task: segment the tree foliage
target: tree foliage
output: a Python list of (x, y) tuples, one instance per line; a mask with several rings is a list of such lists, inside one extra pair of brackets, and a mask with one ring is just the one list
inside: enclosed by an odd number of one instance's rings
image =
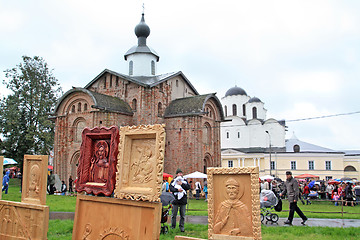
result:
[(22, 57), (23, 62), (13, 68), (4, 71), (6, 79), (4, 83), (8, 89), (12, 90), (12, 93), (0, 100), (0, 133), (3, 135), (2, 150), (5, 156), (13, 158), (19, 162), (21, 167), (24, 154), (33, 154), (48, 155), (53, 147), (54, 135), (54, 122), (47, 117), (54, 107), (58, 98), (62, 92), (57, 80), (49, 69), (47, 64), (43, 58), (36, 56), (32, 58), (27, 56)]

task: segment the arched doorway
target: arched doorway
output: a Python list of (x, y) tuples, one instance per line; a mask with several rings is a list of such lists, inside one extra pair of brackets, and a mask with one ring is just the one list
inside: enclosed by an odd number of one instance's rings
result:
[(208, 153), (206, 153), (203, 161), (203, 171), (206, 175), (207, 171), (208, 166), (209, 167), (213, 167), (212, 164), (212, 159), (210, 154)]
[(72, 176), (72, 179), (75, 180), (77, 176), (77, 167), (79, 163), (80, 151), (76, 151), (73, 155), (70, 162), (70, 175), (66, 177)]

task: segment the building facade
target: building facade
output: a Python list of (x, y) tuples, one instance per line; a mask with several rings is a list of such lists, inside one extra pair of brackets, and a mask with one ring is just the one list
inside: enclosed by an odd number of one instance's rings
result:
[(83, 88), (74, 88), (65, 93), (58, 102), (52, 115), (55, 122), (54, 162), (54, 172), (59, 175), (61, 179), (67, 180), (70, 175), (74, 178), (80, 154), (81, 136), (82, 130), (86, 127), (92, 128), (96, 126), (102, 127), (150, 124), (165, 123), (166, 136), (164, 171), (170, 173), (175, 173), (177, 168), (181, 168), (186, 173), (197, 171), (205, 171), (207, 167), (220, 166), (221, 162), (220, 135), (220, 122), (224, 120), (221, 103), (214, 93), (200, 95), (191, 83), (181, 71), (164, 74), (156, 74), (159, 55), (145, 43), (150, 33), (150, 29), (145, 22), (143, 13), (140, 23), (134, 28), (139, 43), (127, 51), (124, 57), (128, 63), (129, 69), (128, 75), (105, 69)]

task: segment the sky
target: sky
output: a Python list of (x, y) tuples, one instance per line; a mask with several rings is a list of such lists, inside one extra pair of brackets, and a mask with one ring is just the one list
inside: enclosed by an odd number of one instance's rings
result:
[[(3, 71), (14, 67), (20, 63), (22, 55), (43, 57), (58, 80), (64, 92), (68, 91), (72, 86), (83, 87), (106, 68), (127, 75), (127, 64), (124, 60), (124, 53), (138, 42), (133, 30), (140, 21), (143, 2), (145, 6), (145, 20), (152, 31), (146, 42), (159, 54), (158, 74), (182, 71), (191, 82), (200, 94), (216, 92), (219, 99), (223, 97), (228, 89), (236, 85), (244, 89), (250, 97), (259, 97), (265, 104), (268, 118), (285, 119), (288, 127), (286, 137), (290, 138), (294, 133), (300, 140), (336, 150), (360, 150), (360, 114), (350, 114), (334, 117), (297, 121), (291, 120), (356, 112), (360, 112), (360, 27), (360, 1), (306, 0), (297, 1), (279, 0), (229, 0), (223, 1), (185, 0), (181, 1), (161, 0), (143, 1), (137, 0), (130, 1), (110, 0), (96, 1), (90, 0), (54, 0), (12, 1), (0, 0), (0, 79), (5, 80)], [(0, 83), (0, 96), (4, 97), (9, 93), (4, 85)]]

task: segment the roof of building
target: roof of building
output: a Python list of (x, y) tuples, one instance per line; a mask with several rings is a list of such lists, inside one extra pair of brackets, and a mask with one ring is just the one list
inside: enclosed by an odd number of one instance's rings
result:
[(131, 108), (128, 103), (119, 98), (94, 92), (83, 88), (73, 88), (65, 93), (59, 100), (56, 105), (53, 114), (56, 114), (60, 105), (64, 99), (70, 95), (70, 94), (78, 92), (82, 92), (89, 95), (92, 99), (94, 103), (95, 104), (90, 107), (110, 112), (114, 112), (121, 113), (128, 115), (133, 115), (132, 109)]
[(206, 102), (210, 99), (213, 99), (216, 105), (217, 105), (220, 112), (220, 119), (224, 121), (224, 115), (223, 113), (221, 104), (219, 100), (215, 95), (215, 92), (210, 94), (198, 95), (189, 97), (176, 99), (172, 101), (166, 109), (165, 112), (164, 117), (176, 117), (183, 116), (198, 115), (202, 115), (206, 114), (205, 110), (205, 106)]
[(199, 94), (195, 88), (191, 83), (181, 71), (168, 73), (159, 75), (151, 76), (131, 76), (119, 73), (116, 72), (108, 69), (105, 69), (97, 76), (83, 88), (88, 88), (106, 73), (109, 73), (120, 77), (124, 79), (142, 86), (150, 88), (155, 86), (169, 79), (177, 76), (181, 76), (187, 83), (190, 87), (193, 92), (197, 95)]
[(243, 89), (239, 87), (236, 86), (231, 88), (226, 92), (225, 97), (235, 95), (246, 95), (247, 97), (247, 94), (244, 89)]
[(255, 97), (251, 97), (253, 98), (250, 98), (248, 102), (250, 103), (257, 102), (262, 102), (259, 98)]
[(301, 152), (326, 153), (343, 153), (345, 152), (330, 149), (313, 144), (301, 141), (293, 134), (293, 136), (285, 141), (286, 148), (286, 152), (294, 152), (294, 146), (297, 145), (300, 147), (300, 154)]

